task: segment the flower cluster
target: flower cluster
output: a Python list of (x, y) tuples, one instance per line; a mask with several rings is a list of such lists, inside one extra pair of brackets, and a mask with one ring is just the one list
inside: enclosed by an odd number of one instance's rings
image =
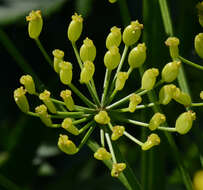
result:
[[(56, 99), (52, 97), (50, 92), (46, 89), (42, 92), (37, 92), (34, 81), (30, 75), (25, 75), (20, 78), (20, 83), (23, 85), (14, 91), (14, 98), (18, 107), (26, 114), (40, 118), (43, 123), (48, 127), (59, 128), (62, 132), (58, 140), (58, 146), (60, 150), (69, 155), (76, 154), (87, 141), (93, 132), (100, 131), (101, 142), (100, 147), (94, 154), (94, 158), (101, 160), (112, 160), (113, 163), (111, 173), (112, 177), (117, 177), (126, 167), (126, 163), (118, 163), (114, 152), (113, 143), (124, 136), (131, 140), (140, 146), (143, 151), (149, 150), (160, 143), (160, 137), (154, 132), (157, 130), (164, 130), (170, 132), (176, 132), (180, 134), (186, 134), (191, 128), (196, 115), (190, 108), (193, 106), (190, 96), (172, 83), (177, 78), (181, 64), (178, 48), (179, 42), (178, 38), (172, 37), (168, 38), (165, 43), (169, 48), (172, 61), (166, 64), (161, 72), (156, 68), (150, 68), (146, 70), (142, 76), (140, 88), (129, 94), (117, 101), (113, 100), (117, 93), (123, 89), (132, 71), (142, 66), (145, 61), (147, 56), (145, 43), (138, 43), (144, 25), (137, 21), (132, 21), (121, 33), (121, 29), (115, 26), (110, 29), (110, 32), (106, 38), (106, 46), (107, 50), (104, 56), (104, 65), (106, 68), (103, 91), (101, 98), (98, 96), (94, 81), (96, 48), (92, 40), (87, 37), (84, 40), (79, 50), (76, 44), (81, 35), (83, 28), (83, 20), (82, 16), (75, 13), (68, 27), (67, 34), (69, 41), (70, 41), (80, 67), (80, 83), (86, 86), (93, 100), (88, 99), (74, 84), (72, 80), (74, 64), (66, 60), (63, 51), (58, 49), (52, 50), (53, 58), (52, 59), (43, 51), (44, 56), (51, 65), (64, 85), (65, 90), (61, 90), (60, 99)], [(133, 113), (141, 109), (150, 108), (158, 104), (165, 105), (169, 104), (173, 100), (188, 108), (188, 111), (180, 114), (174, 123), (174, 127), (168, 127), (166, 123), (167, 117), (162, 113), (156, 112), (147, 123), (140, 121), (134, 120), (124, 113), (128, 112)], [(26, 19), (29, 23), (28, 29), (30, 37), (34, 39), (42, 50), (43, 47), (38, 39), (42, 29), (42, 17), (40, 11), (32, 11)], [(141, 142), (127, 131), (127, 125), (136, 125), (148, 128), (152, 132), (148, 137), (145, 142)], [(158, 102), (142, 103), (142, 97), (152, 90), (160, 87)], [(30, 107), (26, 94), (35, 95), (42, 101), (42, 104), (36, 107), (34, 112)], [(197, 53), (202, 57), (202, 43), (198, 43), (200, 36), (195, 41)], [(83, 102), (87, 106), (80, 106), (75, 103), (73, 94), (77, 95)], [(76, 136), (82, 136), (81, 142), (77, 145), (72, 139)], [(130, 68), (126, 71), (122, 71), (122, 67), (126, 59)], [(62, 121), (58, 123), (53, 123), (53, 118), (58, 118)], [(120, 44), (124, 44), (123, 51)], [(124, 127), (123, 123), (127, 123)], [(202, 91), (201, 98), (203, 99)], [(119, 118), (116, 114), (119, 113)]]

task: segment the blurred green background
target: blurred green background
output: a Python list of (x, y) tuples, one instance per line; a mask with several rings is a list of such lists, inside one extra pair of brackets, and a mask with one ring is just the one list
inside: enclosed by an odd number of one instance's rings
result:
[[(56, 144), (61, 131), (45, 127), (39, 120), (23, 114), (17, 107), (13, 99), (13, 90), (19, 87), (19, 79), (22, 74), (36, 72), (35, 79), (42, 81), (46, 88), (50, 90), (54, 96), (59, 98), (59, 92), (64, 89), (55, 73), (47, 64), (36, 45), (28, 36), (25, 16), (29, 14), (30, 10), (41, 9), (43, 14), (44, 24), (40, 39), (49, 55), (56, 48), (64, 50), (66, 59), (74, 64), (74, 79), (78, 85), (79, 72), (77, 72), (78, 67), (70, 43), (67, 38), (66, 31), (72, 15), (75, 11), (84, 16), (84, 31), (78, 43), (78, 46), (86, 36), (93, 40), (97, 48), (95, 82), (100, 95), (104, 73), (103, 57), (105, 53), (105, 39), (109, 32), (111, 27), (115, 25), (123, 29), (130, 21), (138, 19), (144, 25), (143, 40), (148, 48), (148, 56), (145, 66), (162, 68), (170, 59), (167, 49), (164, 44), (166, 37), (160, 11), (158, 0), (121, 0), (114, 4), (110, 4), (107, 0), (34, 0), (0, 0), (0, 56), (1, 60), (0, 78), (1, 84), (0, 93), (0, 190), (34, 190), (79, 189), (88, 190), (101, 189), (110, 190), (114, 189), (121, 190), (126, 189), (118, 180), (111, 177), (108, 169), (100, 162), (95, 160), (90, 149), (86, 146), (77, 154), (73, 156), (66, 155), (59, 151)], [(140, 181), (144, 183), (144, 189), (167, 189), (180, 190), (185, 189), (175, 160), (164, 135), (160, 133), (162, 140), (161, 145), (143, 154), (137, 145), (123, 139), (119, 144), (122, 151)], [(202, 31), (197, 18), (196, 1), (172, 0), (169, 5), (175, 35), (181, 40), (180, 50), (181, 55), (203, 65), (203, 61), (194, 53), (193, 39), (195, 35)], [(203, 152), (203, 108), (195, 108), (197, 115), (194, 127), (189, 134), (182, 136), (175, 134), (173, 135), (180, 152), (181, 161), (187, 169), (191, 177), (201, 168), (200, 156)], [(203, 88), (203, 81), (202, 72), (189, 66), (184, 66), (193, 101), (200, 102), (199, 93)], [(184, 109), (174, 102), (162, 109), (167, 116), (168, 122), (172, 126), (177, 117)], [(126, 96), (126, 91), (139, 88), (140, 80), (139, 71), (133, 71), (133, 75), (128, 82), (128, 85), (119, 96)], [(132, 117), (147, 122), (153, 113), (149, 110), (137, 113)], [(138, 127), (135, 136), (139, 137), (148, 133)], [(34, 99), (30, 99), (33, 105), (39, 103)], [(44, 86), (38, 84), (38, 88), (42, 90)], [(143, 175), (149, 176), (143, 182)], [(80, 101), (75, 97), (76, 102), (80, 105)], [(86, 93), (85, 89), (81, 87), (82, 92)], [(29, 66), (22, 64), (26, 62)]]

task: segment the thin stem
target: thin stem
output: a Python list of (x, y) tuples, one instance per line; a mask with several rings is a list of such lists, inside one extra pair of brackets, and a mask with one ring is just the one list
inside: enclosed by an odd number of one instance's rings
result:
[(47, 62), (51, 65), (49, 66), (53, 66), (52, 60), (51, 59), (44, 48), (39, 39), (37, 39), (39, 38), (35, 39), (35, 41), (38, 47), (42, 53)]
[(100, 134), (101, 146), (104, 147), (105, 147), (105, 142), (104, 133), (104, 129), (100, 129)]
[(118, 91), (115, 89), (114, 90), (112, 94), (111, 94), (108, 100), (107, 104), (110, 104), (114, 98)]
[(117, 162), (113, 148), (112, 143), (110, 137), (108, 133), (105, 133), (106, 138), (109, 149), (112, 156), (113, 163), (117, 163)]
[(92, 121), (88, 123), (83, 127), (79, 130), (79, 134), (83, 133), (83, 132), (89, 128), (94, 122), (95, 121)]
[(57, 111), (56, 115), (70, 116), (83, 116), (84, 114), (84, 112), (65, 112)]
[(93, 104), (95, 103), (93, 103), (80, 92), (80, 90), (78, 90), (72, 83), (68, 85), (75, 94), (78, 95), (78, 96), (84, 103), (90, 107), (94, 108), (97, 107)]
[(203, 106), (203, 103), (192, 103), (191, 106), (194, 107), (198, 107)]
[(203, 70), (203, 66), (197, 64), (184, 58), (180, 56), (179, 55), (179, 59), (183, 62), (189, 65), (198, 69)]
[(127, 72), (128, 76), (130, 76), (130, 75), (133, 70), (133, 69), (134, 68), (130, 67)]
[(134, 124), (140, 126), (147, 127), (150, 125), (147, 123), (142, 122), (129, 119), (126, 119), (122, 118), (122, 121), (124, 121), (128, 123)]
[(143, 143), (131, 135), (125, 131), (124, 132), (123, 134), (128, 138), (137, 144), (141, 146), (144, 144), (145, 143)]
[(158, 127), (157, 129), (170, 132), (177, 132), (176, 128), (168, 127), (160, 127), (162, 126)]
[(85, 122), (91, 118), (81, 118), (83, 119), (79, 119), (72, 122), (73, 125), (75, 125)]
[(83, 66), (83, 64), (81, 60), (78, 52), (77, 47), (75, 43), (72, 43), (72, 46), (77, 60), (81, 70), (82, 70)]

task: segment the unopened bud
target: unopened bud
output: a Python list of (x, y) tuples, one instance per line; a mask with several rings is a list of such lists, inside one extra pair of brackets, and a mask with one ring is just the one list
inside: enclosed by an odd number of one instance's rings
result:
[(28, 21), (29, 22), (28, 27), (28, 31), (30, 38), (35, 39), (37, 39), (39, 36), (42, 30), (43, 22), (41, 14), (41, 11), (39, 10), (35, 11), (32, 11), (28, 14), (30, 15), (26, 17), (26, 21)]
[(59, 73), (60, 69), (60, 63), (63, 62), (64, 52), (62, 50), (56, 49), (52, 51), (52, 53), (54, 57), (54, 68), (55, 72)]
[(17, 105), (21, 111), (26, 113), (27, 112), (29, 111), (29, 104), (27, 99), (25, 95), (26, 91), (22, 86), (21, 87), (16, 89), (14, 92), (14, 99)]
[(120, 45), (121, 41), (121, 32), (120, 28), (117, 27), (115, 26), (111, 28), (111, 31), (108, 35), (106, 39), (106, 45), (107, 49), (109, 49), (114, 46), (118, 47)]
[(74, 135), (79, 135), (79, 131), (78, 128), (75, 127), (72, 123), (72, 122), (71, 118), (65, 118), (62, 123), (62, 127), (70, 133)]
[(121, 58), (118, 47), (114, 46), (110, 48), (109, 51), (107, 51), (104, 57), (104, 63), (106, 67), (110, 70), (112, 70), (116, 68), (120, 62), (120, 58)]
[(111, 139), (114, 141), (121, 137), (121, 135), (122, 137), (125, 130), (125, 127), (123, 126), (114, 126), (112, 132)]
[(194, 190), (203, 190), (203, 170), (202, 169), (196, 172), (195, 173), (193, 181), (194, 186)]
[(111, 155), (105, 148), (101, 147), (94, 153), (94, 158), (98, 159), (99, 160), (107, 160), (111, 159), (112, 156)]
[(39, 94), (39, 99), (43, 101), (43, 102), (47, 107), (50, 112), (55, 114), (57, 112), (56, 109), (56, 108), (53, 102), (51, 101), (50, 96), (50, 92), (46, 90), (44, 90), (44, 92)]
[(199, 22), (200, 24), (203, 28), (203, 1), (201, 2), (199, 2), (196, 6), (197, 10), (198, 8), (198, 12)]
[(170, 85), (165, 85), (160, 89), (159, 94), (159, 100), (160, 104), (166, 105), (170, 102), (173, 97), (173, 95), (176, 90), (176, 86), (172, 84), (168, 84)]
[(74, 143), (70, 140), (69, 139), (67, 135), (62, 135), (60, 134), (58, 141), (58, 146), (60, 150), (69, 155), (72, 155), (77, 153), (78, 151), (78, 149)]
[(159, 113), (155, 113), (151, 119), (149, 123), (149, 129), (152, 130), (156, 130), (160, 125), (161, 124), (165, 122), (166, 120), (166, 118), (164, 114)]
[(119, 177), (120, 173), (126, 168), (126, 164), (124, 163), (114, 163), (112, 167), (111, 174), (112, 177)]
[(183, 92), (178, 88), (177, 87), (173, 94), (173, 99), (179, 103), (185, 106), (186, 107), (190, 106), (191, 104), (191, 99), (189, 95), (187, 93)]
[(91, 80), (93, 76), (95, 71), (95, 67), (93, 63), (94, 62), (88, 61), (87, 60), (84, 64), (84, 66), (81, 72), (80, 77), (80, 82), (83, 83), (87, 83)]
[(114, 3), (118, 1), (116, 0), (109, 0), (110, 3)]
[(67, 62), (63, 61), (62, 63), (61, 61), (60, 68), (60, 79), (62, 83), (67, 85), (71, 83), (72, 79), (72, 64), (69, 62)]
[(154, 146), (161, 144), (160, 143), (160, 139), (158, 135), (153, 133), (149, 136), (148, 136), (147, 140), (142, 146), (142, 150), (148, 150)]
[(72, 20), (69, 25), (67, 33), (68, 37), (68, 39), (73, 43), (75, 43), (79, 38), (82, 32), (83, 26), (83, 20), (82, 16), (77, 14), (76, 12), (72, 17)]
[(35, 94), (36, 93), (35, 86), (32, 76), (28, 75), (23, 75), (20, 79), (20, 83), (24, 85), (26, 90), (29, 94)]
[(128, 62), (130, 66), (130, 67), (134, 68), (138, 68), (145, 62), (146, 58), (146, 48), (145, 43), (141, 43), (143, 44), (138, 44), (137, 47), (133, 48), (130, 52), (128, 56)]
[(162, 80), (169, 83), (173, 81), (177, 78), (179, 71), (180, 65), (181, 67), (181, 62), (179, 61), (174, 61), (172, 62), (171, 62), (165, 65), (163, 69), (161, 75), (162, 73)]
[(129, 25), (124, 29), (123, 36), (123, 41), (125, 44), (125, 45), (129, 46), (134, 44), (139, 40), (141, 33), (141, 29), (143, 29), (143, 24), (141, 24), (137, 21), (132, 21), (130, 25)]
[(153, 89), (154, 86), (156, 82), (156, 79), (159, 74), (159, 70), (155, 68), (151, 68), (153, 69), (149, 69), (145, 71), (142, 77), (142, 82), (141, 89), (149, 90)]
[(128, 73), (126, 72), (119, 72), (117, 75), (115, 87), (116, 90), (122, 90), (124, 86), (126, 81), (128, 78)]
[(105, 111), (100, 111), (99, 113), (94, 116), (94, 119), (97, 123), (102, 124), (108, 124), (110, 121), (110, 117), (109, 117), (107, 112)]
[(185, 134), (191, 129), (193, 122), (196, 118), (196, 114), (194, 112), (190, 111), (186, 112), (185, 112), (180, 115), (177, 119), (176, 122), (175, 127), (178, 133), (183, 134)]
[(195, 36), (194, 44), (196, 53), (200, 56), (198, 57), (201, 57), (203, 60), (203, 33), (199, 33), (199, 34)]
[(201, 91), (200, 93), (200, 97), (203, 101), (203, 91)]
[(73, 99), (71, 95), (72, 94), (70, 90), (63, 90), (62, 92), (61, 90), (60, 96), (63, 98), (65, 105), (69, 111), (73, 111), (75, 107), (75, 105)]
[(141, 96), (140, 96), (136, 94), (132, 94), (129, 99), (130, 100), (128, 109), (130, 112), (134, 112), (136, 109), (137, 105), (141, 103), (142, 99)]
[(166, 45), (169, 46), (170, 55), (172, 59), (178, 58), (179, 54), (179, 49), (178, 47), (179, 43), (180, 43), (178, 38), (176, 37), (169, 37), (165, 42)]

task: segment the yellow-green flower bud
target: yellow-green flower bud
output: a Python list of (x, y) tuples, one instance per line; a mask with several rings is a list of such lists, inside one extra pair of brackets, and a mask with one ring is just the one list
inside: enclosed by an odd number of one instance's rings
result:
[(114, 126), (112, 132), (111, 139), (114, 141), (121, 137), (121, 135), (122, 137), (125, 130), (125, 127), (123, 126)]
[(55, 114), (57, 112), (56, 109), (56, 108), (53, 102), (51, 101), (50, 96), (50, 92), (46, 90), (43, 90), (45, 91), (39, 94), (39, 99), (43, 101), (43, 102), (47, 107), (50, 112)]
[(109, 117), (107, 112), (105, 111), (100, 111), (99, 113), (94, 116), (94, 119), (97, 123), (102, 124), (108, 124), (110, 121), (110, 117)]
[(142, 146), (142, 150), (148, 150), (153, 147), (153, 146), (161, 144), (160, 143), (160, 139), (158, 135), (153, 133), (149, 136), (148, 136), (147, 140)]
[(28, 27), (28, 31), (30, 38), (35, 39), (37, 39), (39, 36), (42, 30), (43, 22), (41, 14), (41, 11), (39, 10), (35, 11), (32, 11), (28, 14), (30, 15), (26, 17), (26, 21), (28, 21), (29, 22)]
[(198, 57), (201, 57), (203, 60), (203, 33), (199, 33), (199, 34), (195, 36), (194, 44), (196, 53), (200, 56)]
[(72, 20), (69, 25), (67, 33), (68, 37), (68, 38), (72, 43), (76, 42), (79, 38), (82, 32), (83, 26), (83, 20), (82, 16), (77, 14), (76, 12), (72, 17)]
[(107, 160), (111, 159), (112, 156), (111, 155), (105, 148), (101, 147), (94, 153), (94, 158), (98, 159), (99, 160)]
[(116, 0), (109, 0), (110, 3), (114, 3), (118, 1)]
[(111, 174), (112, 177), (118, 177), (122, 171), (126, 168), (126, 164), (124, 163), (114, 163), (112, 167)]
[(33, 80), (32, 76), (28, 75), (23, 75), (20, 79), (20, 83), (24, 85), (26, 90), (29, 94), (35, 94), (36, 93), (35, 84)]
[(95, 71), (95, 67), (93, 63), (94, 62), (88, 61), (87, 60), (84, 64), (84, 66), (81, 72), (80, 77), (80, 82), (82, 83), (86, 83), (86, 84), (91, 80), (93, 76)]
[(142, 77), (141, 85), (141, 89), (149, 90), (153, 89), (154, 86), (156, 82), (156, 79), (159, 74), (159, 70), (155, 68), (151, 68), (153, 69), (149, 69), (145, 71)]
[(114, 46), (118, 47), (120, 45), (121, 41), (121, 32), (120, 28), (117, 27), (115, 26), (111, 28), (111, 31), (108, 35), (106, 39), (106, 45), (107, 49), (109, 49)]
[(179, 54), (179, 49), (178, 47), (179, 43), (180, 43), (178, 38), (176, 37), (169, 37), (165, 42), (166, 45), (169, 46), (169, 50), (171, 58), (173, 59), (178, 58)]
[(17, 105), (21, 111), (26, 113), (27, 112), (29, 111), (29, 104), (27, 99), (25, 95), (26, 91), (27, 90), (23, 89), (23, 87), (19, 87), (21, 88), (17, 88), (14, 92), (14, 99)]
[(41, 120), (46, 126), (50, 127), (52, 125), (52, 121), (50, 116), (47, 112), (47, 107), (46, 106), (42, 104), (42, 105), (36, 107), (35, 110), (35, 111), (39, 116)]
[(200, 93), (200, 97), (203, 101), (203, 91), (201, 91)]
[(168, 84), (170, 85), (165, 85), (160, 89), (159, 94), (159, 100), (160, 104), (166, 105), (170, 102), (173, 97), (173, 95), (176, 90), (176, 86), (172, 84)]
[(110, 48), (109, 51), (107, 51), (104, 57), (104, 63), (106, 67), (110, 70), (112, 70), (116, 68), (120, 62), (120, 58), (121, 58), (118, 47), (114, 46)]
[(67, 135), (62, 135), (60, 134), (58, 141), (58, 146), (60, 150), (69, 155), (72, 155), (77, 153), (78, 151), (78, 149), (74, 143), (70, 140), (69, 139)]
[(67, 62), (63, 61), (62, 63), (61, 61), (60, 68), (60, 79), (62, 83), (67, 85), (71, 83), (72, 79), (72, 64), (69, 62)]
[(70, 90), (63, 90), (62, 92), (61, 90), (60, 96), (63, 98), (65, 105), (69, 111), (73, 111), (75, 107), (75, 105), (73, 99), (71, 95), (72, 94)]
[(203, 1), (201, 2), (199, 2), (196, 6), (196, 7), (198, 10), (199, 22), (202, 27), (203, 27)]
[(163, 69), (161, 75), (162, 73), (162, 80), (166, 82), (170, 82), (174, 81), (177, 77), (179, 72), (179, 69), (181, 65), (181, 62), (179, 61), (175, 61), (171, 62), (165, 65)]
[(71, 118), (65, 118), (62, 123), (62, 127), (70, 133), (74, 135), (79, 135), (79, 131), (78, 128), (75, 127), (72, 123), (72, 122)]
[(191, 99), (189, 95), (187, 93), (183, 92), (178, 88), (177, 87), (173, 94), (173, 99), (179, 103), (185, 106), (186, 107), (191, 105)]
[(137, 47), (133, 48), (130, 52), (128, 56), (128, 62), (131, 68), (138, 68), (145, 62), (146, 58), (146, 48), (145, 43), (141, 43), (143, 44), (138, 44)]
[(132, 21), (130, 25), (129, 25), (124, 29), (123, 36), (123, 41), (125, 44), (125, 45), (129, 46), (134, 44), (139, 40), (141, 33), (141, 29), (143, 29), (143, 24), (141, 24), (137, 21), (139, 20), (135, 21)]
[(157, 129), (160, 125), (161, 124), (165, 122), (166, 120), (166, 118), (164, 114), (159, 113), (155, 113), (151, 119), (149, 123), (149, 129), (152, 130), (152, 131)]
[(52, 53), (54, 57), (54, 68), (55, 72), (59, 73), (60, 69), (60, 63), (63, 62), (64, 52), (62, 50), (56, 49), (52, 51)]
[(83, 42), (83, 44), (80, 49), (80, 57), (83, 62), (87, 61), (91, 61), (93, 62), (96, 56), (96, 47), (94, 45), (93, 41), (88, 38), (86, 38)]
[(115, 87), (115, 89), (119, 91), (120, 90), (122, 90), (124, 86), (126, 81), (128, 78), (128, 73), (126, 72), (119, 72), (117, 75)]
[(191, 129), (193, 122), (196, 118), (196, 114), (194, 112), (190, 111), (182, 113), (178, 118), (177, 118), (175, 126), (176, 129), (179, 134), (185, 134)]
[(129, 99), (130, 100), (128, 109), (130, 112), (134, 112), (136, 108), (137, 105), (141, 103), (142, 99), (141, 96), (140, 96), (136, 94), (132, 94)]
[(198, 171), (197, 171), (194, 176), (193, 181), (194, 186), (194, 190), (203, 190), (203, 170), (202, 169)]

